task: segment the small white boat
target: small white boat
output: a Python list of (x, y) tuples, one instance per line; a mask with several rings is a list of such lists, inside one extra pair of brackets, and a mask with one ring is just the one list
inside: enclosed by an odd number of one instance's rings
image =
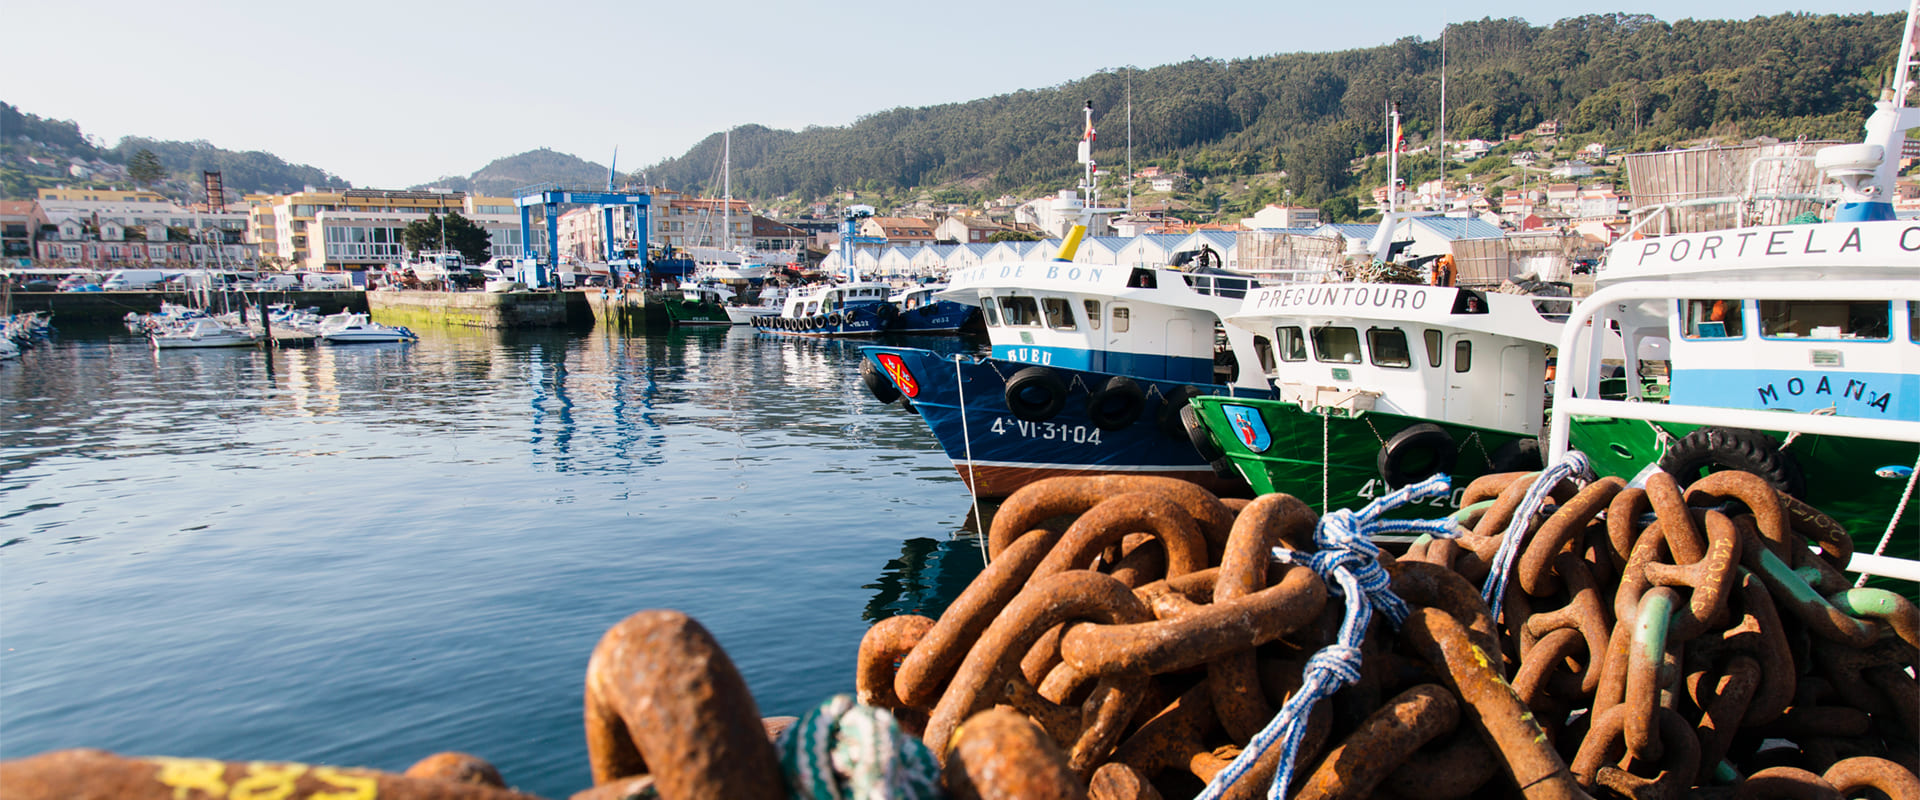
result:
[(367, 314), (346, 312), (323, 318), (318, 329), (318, 335), (321, 341), (333, 344), (360, 343), (410, 342), (418, 341), (418, 336), (405, 327), (389, 326), (371, 321)]
[(152, 331), (148, 336), (154, 349), (204, 348), (253, 346), (260, 341), (259, 335), (251, 331), (227, 325), (216, 319), (203, 317), (189, 320), (177, 326)]

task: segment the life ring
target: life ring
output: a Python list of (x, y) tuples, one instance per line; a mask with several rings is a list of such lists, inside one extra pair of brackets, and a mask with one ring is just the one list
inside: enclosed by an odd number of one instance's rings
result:
[(1683, 487), (1702, 477), (1702, 473), (1725, 469), (1751, 472), (1764, 479), (1776, 489), (1798, 498), (1804, 498), (1805, 478), (1796, 458), (1780, 449), (1779, 441), (1760, 431), (1709, 426), (1697, 429), (1676, 441), (1656, 463), (1659, 468), (1673, 475)]
[(862, 360), (860, 368), (860, 378), (875, 399), (883, 404), (890, 404), (901, 398), (901, 393), (888, 377), (869, 360)]
[(1196, 408), (1189, 404), (1181, 407), (1179, 415), (1189, 441), (1218, 477), (1227, 478), (1235, 478), (1239, 477), (1231, 462), (1202, 421)]
[(1165, 394), (1165, 399), (1157, 414), (1156, 421), (1161, 431), (1170, 438), (1179, 439), (1185, 437), (1185, 428), (1181, 418), (1180, 409), (1186, 407), (1190, 399), (1206, 393), (1193, 385), (1183, 385)]
[(1138, 421), (1144, 411), (1146, 398), (1144, 392), (1136, 381), (1126, 376), (1113, 376), (1099, 389), (1089, 394), (1086, 403), (1086, 413), (1089, 420), (1102, 430), (1115, 431), (1123, 429)]
[(1390, 489), (1397, 489), (1439, 473), (1449, 473), (1455, 466), (1458, 453), (1457, 446), (1452, 436), (1439, 426), (1431, 423), (1418, 423), (1401, 430), (1388, 440), (1379, 453), (1377, 460), (1379, 473)]
[(1017, 371), (1006, 383), (1004, 397), (1010, 412), (1020, 419), (1033, 422), (1045, 421), (1055, 416), (1064, 408), (1068, 386), (1054, 371), (1045, 367), (1034, 366)]
[(827, 316), (827, 324), (831, 326), (837, 327), (841, 325), (844, 319), (841, 313), (835, 312)]

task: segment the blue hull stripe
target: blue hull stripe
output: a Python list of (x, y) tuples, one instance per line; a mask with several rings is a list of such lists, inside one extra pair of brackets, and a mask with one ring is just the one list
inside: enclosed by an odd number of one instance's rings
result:
[(1854, 372), (1838, 370), (1786, 370), (1730, 369), (1726, 370), (1690, 370), (1675, 375), (1671, 385), (1670, 401), (1679, 404), (1751, 409), (1784, 410), (1805, 413), (1834, 408), (1837, 415), (1867, 419), (1920, 421), (1920, 375)]

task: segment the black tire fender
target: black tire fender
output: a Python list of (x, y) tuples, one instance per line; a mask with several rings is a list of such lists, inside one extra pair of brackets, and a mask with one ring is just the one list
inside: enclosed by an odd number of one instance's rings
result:
[(836, 327), (842, 324), (845, 319), (840, 312), (835, 312), (827, 316), (826, 321), (827, 324)]
[(1188, 439), (1198, 454), (1206, 461), (1217, 476), (1225, 478), (1235, 478), (1239, 477), (1231, 462), (1202, 421), (1197, 409), (1189, 404), (1180, 408), (1179, 415)]
[(876, 367), (872, 361), (863, 359), (860, 368), (860, 377), (874, 399), (883, 404), (890, 404), (901, 398), (901, 393), (882, 369)]
[(1544, 455), (1545, 449), (1538, 438), (1528, 437), (1510, 441), (1497, 447), (1489, 456), (1491, 473), (1524, 472), (1539, 471), (1544, 469)]
[(1186, 407), (1191, 398), (1205, 394), (1203, 390), (1191, 385), (1182, 385), (1165, 394), (1164, 402), (1157, 413), (1156, 422), (1160, 430), (1170, 438), (1179, 439), (1186, 437), (1186, 433), (1181, 417), (1181, 409)]
[(1701, 477), (1703, 473), (1724, 469), (1750, 472), (1764, 479), (1775, 488), (1797, 498), (1804, 498), (1805, 478), (1797, 459), (1781, 449), (1779, 441), (1761, 431), (1710, 426), (1697, 429), (1676, 441), (1657, 462), (1659, 468), (1673, 475), (1683, 488)]
[(1112, 376), (1100, 388), (1089, 394), (1086, 403), (1087, 418), (1102, 430), (1115, 431), (1123, 429), (1137, 422), (1144, 412), (1146, 403), (1146, 394), (1135, 380), (1125, 376)]
[[(1417, 423), (1401, 430), (1388, 440), (1378, 453), (1377, 464), (1379, 473), (1390, 489), (1397, 489), (1440, 473), (1450, 473), (1456, 464), (1458, 453), (1457, 445), (1452, 436), (1439, 426), (1431, 423)], [(1429, 454), (1422, 459), (1421, 453)]]
[(1005, 384), (1005, 400), (1010, 412), (1020, 419), (1033, 422), (1045, 421), (1055, 416), (1064, 408), (1068, 386), (1057, 373), (1047, 367), (1034, 366), (1017, 371)]

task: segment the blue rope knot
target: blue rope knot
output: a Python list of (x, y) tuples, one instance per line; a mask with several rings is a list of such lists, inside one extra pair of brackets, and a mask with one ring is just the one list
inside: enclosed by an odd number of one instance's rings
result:
[(1362, 659), (1362, 651), (1358, 648), (1336, 643), (1327, 646), (1315, 653), (1308, 661), (1305, 668), (1307, 673), (1311, 676), (1318, 674), (1332, 678), (1341, 686), (1357, 683), (1361, 677), (1360, 670)]

